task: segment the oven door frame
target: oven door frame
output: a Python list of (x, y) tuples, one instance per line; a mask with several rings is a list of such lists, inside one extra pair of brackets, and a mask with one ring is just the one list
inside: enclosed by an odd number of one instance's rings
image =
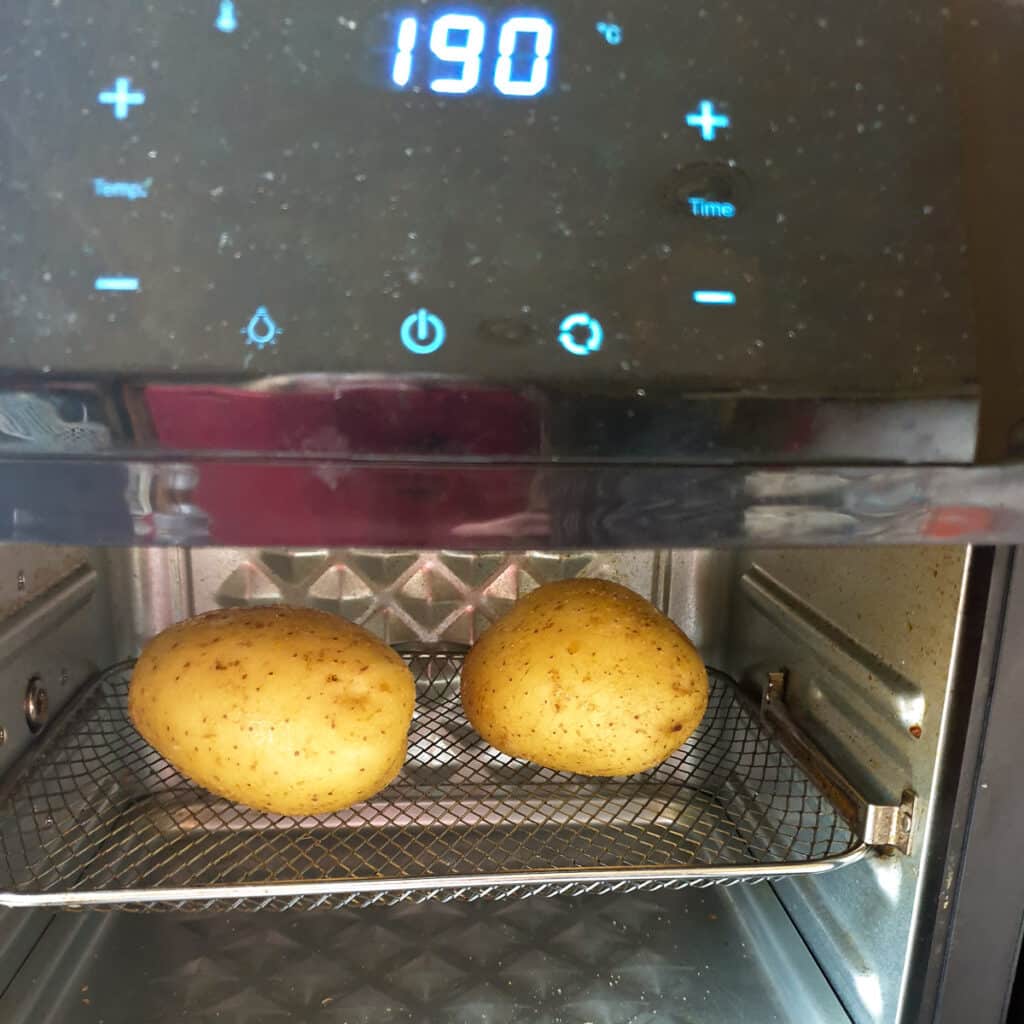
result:
[(1007, 1020), (1019, 964), (1024, 916), (1024, 873), (1008, 851), (1024, 849), (1024, 797), (1018, 780), (1022, 763), (1020, 725), (1024, 720), (1024, 688), (1020, 666), (1024, 663), (1024, 548), (975, 549), (975, 556), (988, 562), (988, 571), (978, 575), (964, 597), (984, 614), (965, 617), (957, 672), (960, 679), (949, 712), (949, 748), (960, 747), (960, 756), (947, 756), (936, 785), (932, 847), (925, 858), (924, 898), (919, 905), (917, 939), (910, 951), (902, 1021), (931, 1021), (937, 1024), (960, 1024), (964, 1021), (997, 1022)]

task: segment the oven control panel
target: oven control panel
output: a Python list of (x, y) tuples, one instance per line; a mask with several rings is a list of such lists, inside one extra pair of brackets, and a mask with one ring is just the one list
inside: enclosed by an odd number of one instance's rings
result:
[(825, 0), (778, 5), (637, 0), (610, 7), (577, 0), (434, 2), (223, 0), (41, 4), (12, 0), (0, 14), (3, 118), (0, 122), (0, 371), (138, 375), (431, 374), (495, 380), (681, 382), (690, 387), (809, 386), (872, 391), (960, 387), (975, 375), (965, 272), (957, 103), (949, 69), (950, 25), (937, 4)]

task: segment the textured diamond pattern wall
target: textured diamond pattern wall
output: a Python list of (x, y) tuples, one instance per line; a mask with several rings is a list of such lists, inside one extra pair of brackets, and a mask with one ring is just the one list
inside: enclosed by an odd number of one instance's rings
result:
[(245, 606), (282, 602), (326, 609), (359, 623), (392, 644), (412, 641), (472, 643), (488, 624), (506, 611), (518, 598), (547, 581), (578, 577), (600, 577), (620, 582), (653, 599), (657, 558), (653, 552), (619, 553), (526, 553), (389, 552), (354, 550), (323, 550), (303, 551), (212, 549), (192, 552), (194, 599), (197, 612), (219, 607)]
[[(264, 1024), (319, 1022), (338, 1024), (662, 1024), (786, 1024), (794, 1020), (830, 1024), (848, 1021), (767, 886), (742, 891), (694, 890), (657, 896), (536, 899), (500, 904), (438, 904), (286, 915), (240, 914), (202, 917), (115, 915), (71, 976), (62, 973), (59, 1002), (50, 1018), (66, 1024)], [(29, 1017), (12, 1007), (6, 1022), (28, 1024)]]

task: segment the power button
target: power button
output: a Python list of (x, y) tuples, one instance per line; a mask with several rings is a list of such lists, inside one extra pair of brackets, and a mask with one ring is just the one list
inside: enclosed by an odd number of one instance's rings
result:
[(407, 350), (418, 355), (429, 355), (439, 350), (446, 341), (446, 328), (442, 319), (429, 311), (421, 308), (406, 318), (400, 327), (400, 336), (402, 343)]

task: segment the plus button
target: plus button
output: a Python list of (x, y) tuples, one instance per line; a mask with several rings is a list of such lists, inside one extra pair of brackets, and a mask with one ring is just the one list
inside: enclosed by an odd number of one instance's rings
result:
[(106, 90), (98, 94), (98, 101), (103, 104), (111, 106), (116, 119), (123, 120), (127, 118), (130, 107), (144, 104), (146, 99), (145, 92), (131, 89), (131, 79), (124, 77), (117, 77), (113, 89)]
[(716, 113), (713, 105), (710, 101), (704, 100), (699, 103), (698, 111), (686, 115), (686, 122), (688, 126), (700, 129), (702, 138), (706, 141), (715, 141), (717, 129), (729, 127), (731, 122), (728, 116)]

